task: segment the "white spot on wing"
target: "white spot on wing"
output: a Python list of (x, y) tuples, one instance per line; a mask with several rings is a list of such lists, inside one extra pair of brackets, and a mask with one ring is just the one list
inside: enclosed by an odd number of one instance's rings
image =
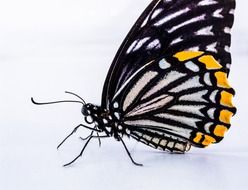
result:
[(189, 51), (199, 51), (201, 49), (197, 46), (196, 46), (194, 47), (192, 47), (185, 50)]
[(198, 3), (199, 6), (203, 6), (210, 5), (217, 4), (217, 2), (213, 0), (203, 0)]
[(217, 53), (216, 45), (217, 47), (217, 42), (215, 42), (211, 44), (206, 47), (206, 50), (209, 51)]
[(195, 118), (182, 116), (178, 116), (170, 114), (165, 113), (161, 113), (161, 114), (154, 115), (159, 117), (162, 118), (172, 120), (179, 122), (183, 124), (188, 125), (192, 127), (197, 128), (196, 123), (197, 122), (202, 120), (200, 120)]
[(204, 116), (201, 112), (200, 110), (206, 106), (203, 105), (177, 105), (173, 106), (170, 108), (167, 109), (177, 111), (183, 112), (195, 114), (201, 116), (203, 116), (204, 118)]
[(232, 8), (229, 12), (229, 14), (234, 14), (235, 12), (234, 8), (233, 10)]
[(123, 107), (124, 112), (127, 108), (133, 101), (140, 92), (151, 80), (152, 79), (158, 74), (157, 72), (149, 71), (150, 72), (146, 72), (135, 84), (127, 95), (124, 101), (123, 106)]
[(156, 9), (152, 15), (151, 19), (152, 17), (152, 19), (156, 18), (159, 14), (160, 13), (161, 13), (163, 9), (161, 7), (160, 9)]
[(231, 64), (226, 64), (226, 68), (229, 69), (231, 68)]
[(133, 50), (134, 51), (136, 51), (142, 47), (144, 43), (146, 43), (150, 38), (151, 37), (146, 37), (144, 38), (140, 40), (139, 40), (137, 44)]
[(206, 123), (204, 127), (204, 128), (207, 133), (212, 133), (210, 131), (210, 127), (214, 124), (211, 122), (207, 123)]
[(225, 27), (224, 30), (225, 33), (230, 34), (231, 32), (231, 28), (227, 27)]
[(225, 51), (229, 53), (230, 51), (230, 47), (229, 46), (225, 46)]
[[(145, 18), (145, 19), (142, 24), (141, 27), (143, 27), (147, 24), (149, 19), (152, 12)], [(154, 7), (158, 7), (157, 6), (160, 2), (159, 0)]]
[(154, 49), (160, 49), (161, 47), (160, 41), (157, 39), (154, 40), (148, 44), (147, 48), (145, 48), (149, 50)]
[(167, 69), (171, 67), (171, 64), (169, 63), (164, 59), (163, 59), (159, 61), (159, 67), (162, 69)]
[(194, 72), (199, 72), (200, 69), (199, 68), (196, 64), (191, 61), (187, 61), (189, 62), (185, 63), (186, 68), (188, 68), (190, 70)]
[(194, 23), (198, 21), (204, 20), (205, 18), (205, 14), (204, 14), (202, 15), (201, 15), (197, 17), (195, 17), (182, 23), (171, 28), (168, 32), (171, 33), (180, 28), (189, 24)]
[(186, 8), (173, 13), (163, 18), (154, 24), (155, 26), (159, 26), (171, 20), (172, 19), (177, 17), (183, 14), (188, 12), (189, 10), (190, 12), (190, 8), (186, 7)]
[(195, 31), (195, 35), (214, 35), (213, 31), (212, 33), (213, 26), (209, 26), (205, 27), (201, 29), (196, 32)]
[(214, 115), (216, 108), (212, 108), (210, 109), (209, 109), (207, 113), (208, 113), (209, 117), (212, 119), (214, 119)]
[(138, 41), (136, 39), (130, 46), (127, 51), (126, 53), (129, 54), (133, 49), (136, 45)]
[(150, 15), (149, 14), (143, 22), (141, 26), (142, 27), (144, 27), (147, 23)]
[(187, 94), (185, 95), (180, 97), (179, 100), (184, 101), (191, 101), (204, 102), (208, 102), (202, 97), (207, 94), (208, 90), (202, 90), (204, 91), (195, 92), (197, 93)]
[(204, 86), (199, 82), (200, 77), (198, 76), (196, 76), (192, 78), (181, 84), (174, 88), (169, 91), (170, 92), (172, 92), (177, 93), (187, 89), (198, 87)]
[(169, 44), (171, 45), (176, 44), (182, 41), (183, 41), (182, 37), (180, 37), (175, 39)]
[(216, 96), (218, 92), (218, 90), (216, 90), (212, 92), (209, 98), (213, 103), (216, 103)]
[(204, 81), (208, 86), (212, 86), (212, 83), (210, 79), (210, 73), (206, 73), (204, 76)]
[(218, 8), (215, 12), (214, 10), (213, 16), (217, 18), (224, 18), (222, 14), (221, 13), (223, 10), (223, 8), (219, 9)]

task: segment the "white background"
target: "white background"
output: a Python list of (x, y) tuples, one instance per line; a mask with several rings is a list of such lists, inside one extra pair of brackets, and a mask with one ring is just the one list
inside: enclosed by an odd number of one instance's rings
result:
[[(56, 151), (56, 146), (77, 124), (82, 123), (81, 106), (77, 104), (66, 104), (37, 107), (31, 104), (29, 97), (33, 96), (40, 101), (48, 101), (74, 97), (64, 94), (65, 90), (76, 92), (85, 98), (87, 102), (100, 103), (102, 87), (109, 66), (120, 44), (138, 16), (151, 0), (45, 0), (41, 1), (33, 0), (0, 0), (0, 147), (0, 189), (7, 190), (52, 190), (57, 189), (62, 190), (121, 189), (144, 189), (164, 190), (168, 189), (183, 190), (205, 189), (230, 190), (236, 189), (243, 190), (248, 188), (248, 142), (247, 109), (248, 105), (247, 94), (248, 68), (247, 59), (248, 51), (247, 2), (239, 0), (237, 4), (235, 25), (233, 31), (233, 63), (230, 75), (230, 80), (237, 93), (234, 101), (239, 111), (232, 121), (233, 125), (222, 143), (210, 147), (206, 149), (193, 149), (185, 155), (172, 155), (155, 151), (131, 140), (125, 139), (136, 161), (144, 163), (144, 167), (137, 167), (131, 164), (121, 144), (112, 139), (104, 140), (100, 149), (96, 141), (90, 144), (84, 154), (76, 163), (69, 167), (65, 168), (61, 166), (75, 157), (83, 146), (83, 142), (78, 139), (79, 133), (73, 136), (60, 151)], [(87, 135), (87, 130), (79, 132)]]

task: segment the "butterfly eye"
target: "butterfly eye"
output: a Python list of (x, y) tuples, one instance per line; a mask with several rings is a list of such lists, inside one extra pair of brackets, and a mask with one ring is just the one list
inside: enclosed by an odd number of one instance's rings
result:
[(81, 110), (81, 112), (84, 116), (88, 116), (90, 114), (89, 110), (85, 107), (87, 106), (83, 106)]

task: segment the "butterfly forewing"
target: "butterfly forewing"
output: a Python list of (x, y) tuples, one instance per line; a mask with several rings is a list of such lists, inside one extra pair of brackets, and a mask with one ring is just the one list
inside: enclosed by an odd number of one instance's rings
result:
[(143, 13), (137, 21), (129, 33), (119, 49), (108, 73), (105, 83), (102, 98), (102, 106), (106, 109), (116, 93), (134, 73), (147, 63), (153, 60), (157, 60), (163, 57), (169, 57), (175, 53), (185, 50), (189, 50), (209, 52), (213, 55), (228, 73), (231, 62), (231, 57), (229, 52), (230, 42), (230, 33), (233, 23), (233, 16), (235, 5), (235, 0), (154, 0)]

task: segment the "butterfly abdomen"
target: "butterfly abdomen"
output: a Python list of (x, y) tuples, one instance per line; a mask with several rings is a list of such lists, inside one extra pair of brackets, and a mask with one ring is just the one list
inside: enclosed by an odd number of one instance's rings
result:
[(177, 153), (182, 153), (186, 152), (190, 150), (190, 143), (189, 143), (183, 139), (182, 139), (178, 137), (174, 137), (161, 133), (155, 132), (157, 133), (152, 133), (148, 131), (144, 130), (139, 130), (141, 131), (135, 130), (131, 132), (131, 136), (138, 141), (143, 143), (153, 148), (158, 149), (163, 151), (167, 151)]

